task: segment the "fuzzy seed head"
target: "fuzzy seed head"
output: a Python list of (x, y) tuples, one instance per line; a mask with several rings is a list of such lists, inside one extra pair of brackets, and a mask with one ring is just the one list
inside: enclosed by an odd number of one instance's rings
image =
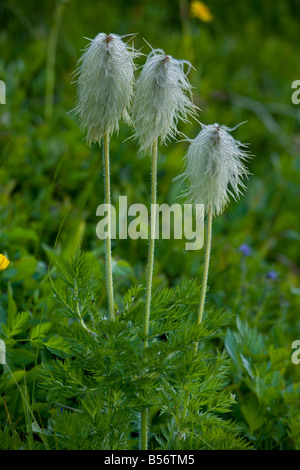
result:
[(249, 173), (243, 162), (250, 157), (248, 151), (245, 150), (246, 145), (235, 140), (229, 132), (233, 130), (215, 123), (214, 125), (202, 125), (202, 130), (194, 140), (189, 140), (190, 144), (185, 159), (185, 168), (183, 173), (179, 178), (187, 179), (189, 188), (186, 193), (191, 203), (200, 204), (204, 204), (204, 213), (206, 214), (210, 206), (212, 207), (213, 216), (222, 213), (228, 202), (231, 195), (236, 201), (245, 188), (243, 181), (243, 176), (247, 177)]
[[(189, 115), (195, 116), (196, 111), (196, 107), (189, 98), (191, 95), (191, 86), (187, 78), (187, 75), (191, 67), (190, 63), (184, 60), (180, 61), (166, 54), (161, 49), (157, 49), (151, 51), (137, 81), (136, 88), (136, 93), (132, 111), (135, 130), (134, 136), (139, 142), (140, 146), (140, 150), (150, 150), (158, 138), (162, 144), (168, 140), (175, 137), (177, 133), (177, 126), (179, 119), (186, 122)], [(187, 72), (184, 72), (184, 65), (188, 66)]]
[(131, 123), (128, 112), (133, 93), (134, 77), (134, 64), (133, 59), (137, 54), (132, 47), (130, 47), (117, 35), (113, 34), (107, 35), (101, 32), (90, 42), (78, 63), (78, 68), (76, 72), (78, 89), (77, 90), (77, 99), (74, 111), (78, 116), (83, 129), (87, 131), (87, 143), (100, 142), (104, 134), (110, 134), (118, 130), (121, 117), (128, 123)]

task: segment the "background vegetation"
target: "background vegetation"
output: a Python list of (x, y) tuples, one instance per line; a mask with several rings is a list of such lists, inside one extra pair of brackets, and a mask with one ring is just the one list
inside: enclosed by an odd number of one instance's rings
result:
[[(11, 261), (10, 267), (0, 274), (0, 314), (1, 336), (6, 342), (8, 353), (7, 366), (0, 366), (0, 449), (17, 448), (44, 445), (38, 432), (60, 408), (37, 383), (41, 361), (51, 362), (63, 349), (58, 322), (58, 307), (52, 297), (49, 276), (56, 278), (56, 260), (71, 260), (80, 247), (99, 268), (99, 277), (104, 275), (104, 245), (96, 236), (96, 207), (103, 202), (102, 163), (99, 148), (86, 146), (77, 121), (70, 113), (76, 97), (76, 89), (71, 76), (86, 41), (102, 31), (121, 35), (136, 33), (135, 45), (146, 54), (150, 51), (143, 38), (155, 48), (161, 48), (176, 58), (190, 60), (195, 68), (189, 76), (194, 89), (194, 101), (201, 109), (200, 119), (204, 124), (219, 123), (232, 127), (241, 122), (248, 121), (233, 134), (239, 141), (251, 143), (251, 152), (256, 156), (249, 163), (251, 173), (246, 194), (239, 203), (231, 202), (224, 215), (215, 219), (207, 306), (232, 312), (232, 321), (218, 347), (227, 351), (230, 359), (230, 374), (227, 387), (237, 400), (229, 415), (238, 422), (241, 433), (256, 449), (300, 449), (300, 416), (299, 412), (300, 366), (291, 362), (291, 343), (300, 337), (300, 318), (299, 251), (300, 231), (298, 201), (300, 197), (300, 107), (291, 103), (291, 83), (300, 78), (299, 44), (298, 40), (300, 5), (296, 0), (260, 0), (230, 2), (206, 0), (213, 17), (209, 23), (191, 15), (188, 1), (167, 0), (71, 1), (21, 1), (3, 0), (0, 6), (0, 77), (7, 85), (7, 105), (0, 105), (0, 252), (6, 254)], [(147, 155), (137, 154), (136, 142), (127, 139), (132, 131), (122, 124), (118, 135), (111, 139), (111, 177), (113, 202), (117, 207), (119, 195), (127, 195), (129, 204), (137, 202), (149, 204), (150, 160)], [(156, 245), (154, 288), (174, 287), (181, 280), (201, 277), (203, 253), (185, 251), (183, 242), (176, 240), (159, 240)], [(114, 271), (117, 304), (132, 285), (143, 284), (148, 241), (121, 240), (113, 243)], [(175, 203), (180, 193), (179, 185), (171, 180), (181, 172), (186, 142), (172, 143), (159, 149), (159, 173), (158, 202)], [(104, 284), (93, 292), (95, 308), (102, 312), (107, 306)], [(198, 123), (181, 125), (181, 131), (193, 139), (199, 131)]]

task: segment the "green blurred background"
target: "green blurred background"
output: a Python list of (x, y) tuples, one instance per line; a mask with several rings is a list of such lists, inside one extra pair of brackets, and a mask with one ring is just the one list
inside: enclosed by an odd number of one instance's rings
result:
[[(70, 113), (76, 98), (76, 86), (72, 81), (72, 73), (87, 41), (100, 32), (120, 34), (138, 33), (133, 43), (146, 55), (151, 51), (144, 39), (154, 48), (160, 48), (175, 58), (190, 60), (195, 69), (188, 75), (194, 88), (193, 100), (201, 109), (199, 119), (205, 124), (219, 123), (232, 127), (243, 121), (248, 121), (234, 132), (235, 138), (249, 145), (254, 158), (249, 162), (251, 174), (245, 195), (238, 203), (232, 201), (223, 215), (215, 218), (207, 304), (229, 309), (268, 336), (268, 342), (290, 350), (292, 340), (300, 338), (300, 305), (299, 264), (300, 136), (299, 132), (300, 106), (292, 103), (292, 82), (300, 79), (299, 34), (300, 2), (295, 0), (259, 0), (227, 2), (220, 0), (206, 0), (212, 16), (211, 21), (192, 16), (188, 0), (26, 1), (2, 0), (0, 6), (0, 79), (5, 81), (7, 88), (6, 105), (0, 105), (0, 251), (9, 257), (12, 265), (2, 273), (0, 320), (5, 322), (7, 309), (29, 310), (33, 318), (53, 318), (54, 306), (49, 296), (48, 270), (50, 260), (55, 261), (56, 256), (71, 258), (79, 247), (92, 254), (104, 272), (104, 245), (96, 236), (96, 208), (104, 199), (101, 152), (96, 145), (90, 149), (85, 143), (76, 118)], [(123, 123), (118, 134), (111, 139), (111, 169), (112, 201), (117, 206), (119, 195), (127, 195), (129, 203), (150, 203), (150, 156), (138, 154), (136, 142), (127, 139), (133, 131)], [(201, 276), (204, 252), (186, 252), (183, 240), (158, 240), (153, 284), (158, 288), (174, 285), (180, 279)], [(143, 283), (147, 256), (147, 241), (122, 240), (113, 242), (114, 274), (117, 302), (123, 292), (134, 283)], [(159, 148), (158, 202), (177, 203), (181, 188), (173, 180), (182, 170), (187, 144), (173, 142)], [(180, 126), (181, 131), (192, 139), (199, 133), (199, 125), (194, 121)], [(104, 288), (96, 300), (101, 309), (107, 304)], [(247, 256), (241, 252), (240, 246), (246, 244), (249, 248)], [(293, 374), (300, 379), (298, 368), (294, 366)], [(139, 66), (146, 58), (140, 57)]]
[[(1, 105), (0, 216), (0, 249), (16, 264), (23, 256), (32, 256), (38, 263), (35, 270), (42, 275), (61, 228), (55, 251), (69, 257), (81, 245), (83, 249), (94, 251), (100, 259), (104, 246), (96, 237), (96, 207), (103, 202), (102, 164), (100, 150), (95, 146), (91, 149), (86, 146), (77, 121), (70, 113), (76, 97), (76, 85), (72, 83), (72, 73), (87, 41), (84, 37), (92, 38), (99, 32), (123, 34), (136, 33), (135, 45), (147, 54), (150, 49), (143, 38), (155, 48), (161, 48), (174, 57), (191, 61), (196, 70), (189, 75), (194, 89), (194, 101), (202, 109), (199, 118), (205, 124), (217, 122), (230, 127), (247, 120), (233, 135), (242, 142), (249, 142), (254, 157), (249, 164), (252, 175), (249, 180), (247, 193), (239, 203), (231, 202), (224, 215), (215, 219), (212, 265), (210, 283), (217, 302), (224, 304), (224, 297), (236, 295), (227, 284), (230, 278), (228, 272), (240, 262), (239, 246), (245, 242), (253, 249), (248, 261), (251, 276), (257, 279), (259, 290), (268, 270), (274, 269), (280, 273), (281, 288), (298, 304), (299, 244), (298, 200), (299, 196), (299, 127), (300, 107), (291, 103), (291, 83), (300, 77), (298, 39), (300, 6), (298, 1), (239, 1), (234, 3), (211, 0), (207, 3), (213, 17), (209, 23), (192, 16), (188, 1), (88, 1), (84, 3), (72, 0), (65, 2), (36, 2), (1, 1), (1, 42), (0, 77), (7, 85), (7, 105)], [(133, 133), (127, 126), (121, 125), (119, 136), (115, 135), (111, 141), (112, 199), (117, 205), (119, 195), (127, 195), (130, 202), (149, 203), (150, 159), (145, 155), (137, 154), (137, 145), (132, 141), (122, 142)], [(187, 252), (179, 241), (162, 241), (157, 242), (156, 281), (159, 285), (172, 283), (183, 276), (197, 275), (201, 267), (202, 253)], [(181, 188), (171, 180), (181, 172), (187, 143), (172, 143), (159, 149), (158, 202), (176, 202)], [(116, 282), (128, 286), (134, 280), (143, 277), (148, 242), (127, 240), (114, 243), (113, 252), (116, 263), (121, 260)], [(198, 124), (193, 122), (179, 127), (191, 139), (199, 132)], [(27, 278), (30, 289), (24, 295), (37, 286)], [(12, 270), (3, 275), (9, 278)]]

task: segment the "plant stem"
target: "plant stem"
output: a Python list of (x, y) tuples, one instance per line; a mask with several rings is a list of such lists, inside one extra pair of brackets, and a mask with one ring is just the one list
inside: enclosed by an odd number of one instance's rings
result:
[(147, 408), (146, 408), (141, 411), (141, 450), (147, 450), (148, 446), (147, 445), (148, 435), (147, 422), (148, 412)]
[(105, 202), (107, 205), (107, 218), (108, 222), (107, 227), (107, 236), (105, 240), (105, 249), (106, 271), (106, 278), (108, 301), (109, 313), (111, 322), (115, 320), (114, 303), (113, 285), (112, 266), (111, 243), (111, 222), (110, 189), (110, 172), (109, 149), (109, 135), (107, 132), (104, 136), (103, 154), (104, 166), (105, 194)]
[[(201, 323), (203, 315), (205, 301), (207, 284), (209, 266), (211, 246), (212, 230), (212, 207), (210, 206), (208, 211), (207, 224), (206, 244), (205, 253), (204, 269), (202, 287), (197, 322), (198, 327)], [(190, 396), (187, 401), (184, 405), (183, 412), (183, 421), (187, 415), (187, 405), (190, 400)], [(196, 342), (194, 352), (197, 353), (198, 347), (198, 342)]]
[[(204, 309), (206, 293), (210, 258), (211, 245), (212, 233), (212, 207), (210, 206), (208, 210), (207, 225), (206, 243), (205, 254), (204, 268), (202, 286), (199, 309), (198, 312), (197, 325), (199, 326), (202, 320)], [(195, 353), (198, 349), (198, 341), (195, 345)]]
[[(152, 158), (152, 172), (151, 195), (151, 206), (150, 229), (149, 249), (148, 256), (147, 278), (146, 291), (146, 306), (145, 313), (144, 336), (143, 352), (148, 346), (149, 325), (150, 319), (151, 296), (152, 290), (153, 267), (154, 263), (155, 242), (156, 224), (156, 210), (157, 188), (157, 140), (153, 143)], [(141, 411), (141, 450), (147, 450), (147, 436), (148, 432), (147, 427), (147, 408)]]
[(206, 294), (208, 274), (210, 258), (211, 245), (212, 231), (212, 207), (210, 206), (208, 211), (207, 226), (207, 231), (205, 255), (205, 260), (203, 277), (201, 297), (200, 300), (200, 304), (198, 314), (197, 325), (200, 325), (202, 319), (204, 308)]
[(55, 74), (56, 54), (58, 37), (59, 29), (65, 4), (62, 2), (58, 2), (55, 9), (54, 18), (54, 22), (50, 32), (47, 50), (46, 78), (45, 101), (44, 113), (45, 119), (50, 121), (53, 115), (53, 105), (55, 82)]
[(156, 221), (156, 210), (157, 188), (157, 139), (153, 145), (152, 162), (152, 173), (151, 196), (151, 208), (150, 231), (149, 249), (148, 256), (147, 281), (146, 290), (146, 308), (144, 328), (144, 334), (145, 338), (144, 345), (144, 349), (148, 347), (149, 322), (150, 318), (151, 295), (152, 291), (153, 268), (154, 260), (155, 243)]

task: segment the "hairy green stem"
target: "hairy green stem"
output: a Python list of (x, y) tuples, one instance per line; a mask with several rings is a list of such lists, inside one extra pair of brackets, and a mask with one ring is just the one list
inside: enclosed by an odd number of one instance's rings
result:
[(147, 426), (148, 412), (147, 408), (146, 408), (141, 411), (141, 450), (147, 450), (148, 446), (147, 439), (148, 441), (148, 431)]
[(110, 172), (109, 149), (109, 135), (107, 132), (104, 136), (103, 154), (104, 166), (105, 195), (105, 202), (107, 205), (107, 218), (108, 222), (107, 227), (107, 235), (105, 241), (105, 249), (106, 271), (106, 278), (108, 301), (108, 305), (110, 318), (111, 322), (115, 320), (114, 301), (113, 285), (112, 266), (111, 243), (111, 217), (110, 194)]
[[(211, 247), (212, 231), (212, 206), (210, 206), (208, 211), (207, 224), (206, 242), (204, 268), (202, 285), (200, 301), (198, 313), (197, 323), (198, 327), (201, 323), (203, 315), (205, 302), (208, 275), (210, 256)], [(187, 415), (187, 407), (190, 400), (190, 396), (184, 404), (182, 419), (185, 420)], [(198, 341), (195, 344), (195, 354), (198, 350)]]
[(208, 274), (210, 258), (211, 245), (212, 231), (212, 206), (210, 206), (208, 210), (207, 227), (207, 231), (205, 255), (205, 260), (203, 278), (202, 289), (199, 309), (198, 314), (197, 325), (201, 324), (203, 314), (206, 294)]
[(155, 241), (156, 225), (156, 210), (157, 188), (157, 142), (156, 140), (153, 146), (152, 161), (152, 173), (151, 196), (151, 208), (150, 231), (149, 247), (148, 258), (147, 279), (146, 292), (146, 308), (145, 313), (144, 334), (145, 338), (144, 345), (144, 349), (148, 347), (149, 322), (150, 318), (151, 297), (152, 289), (153, 268), (154, 262)]
[[(200, 325), (203, 316), (205, 301), (207, 286), (208, 275), (210, 258), (211, 245), (212, 233), (212, 206), (210, 206), (208, 210), (207, 223), (206, 245), (205, 252), (204, 270), (203, 275), (202, 287), (200, 301), (199, 308), (198, 312), (197, 325)], [(198, 348), (198, 342), (195, 346), (195, 352)]]
[[(151, 302), (152, 284), (154, 259), (155, 245), (156, 221), (156, 210), (157, 188), (157, 155), (158, 149), (157, 140), (153, 143), (152, 158), (152, 172), (151, 195), (151, 207), (150, 232), (147, 273), (146, 296), (145, 321), (144, 324), (144, 338), (143, 351), (148, 347), (149, 325), (150, 319)], [(147, 442), (148, 440), (147, 419), (147, 408), (141, 411), (141, 449), (146, 451), (148, 446)]]

